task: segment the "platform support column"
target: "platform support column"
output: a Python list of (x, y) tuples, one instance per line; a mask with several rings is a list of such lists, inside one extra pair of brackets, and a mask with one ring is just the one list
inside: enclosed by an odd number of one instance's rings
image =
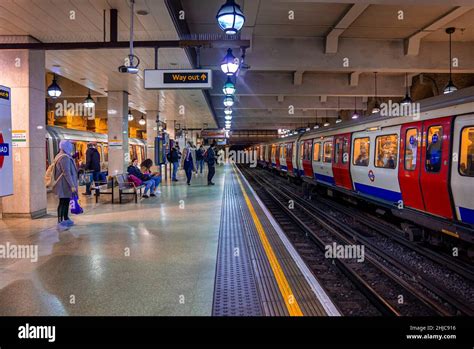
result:
[(147, 146), (147, 158), (151, 159), (155, 166), (153, 166), (152, 171), (159, 171), (160, 167), (155, 164), (155, 139), (158, 133), (158, 126), (156, 121), (158, 116), (158, 110), (147, 110), (146, 115), (146, 124)]
[(11, 154), (13, 158), (13, 195), (2, 198), (2, 204), (3, 218), (16, 217), (37, 218), (46, 214), (47, 201), (46, 190), (44, 183), (44, 174), (46, 170), (45, 121), (45, 53), (41, 50), (10, 50), (0, 52), (0, 84), (11, 88), (11, 100), (12, 128), (23, 141), (15, 142)]
[(107, 105), (108, 115), (107, 121), (108, 127), (109, 154), (108, 163), (109, 176), (125, 172), (131, 160), (129, 151), (128, 122), (128, 93), (124, 91), (109, 91), (108, 94), (108, 107)]

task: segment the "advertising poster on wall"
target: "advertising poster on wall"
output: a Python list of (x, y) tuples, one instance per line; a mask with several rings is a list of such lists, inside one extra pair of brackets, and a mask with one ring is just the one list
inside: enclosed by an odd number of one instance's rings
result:
[(11, 195), (13, 194), (13, 175), (12, 152), (12, 140), (11, 117), (11, 111), (10, 88), (0, 85), (0, 197)]

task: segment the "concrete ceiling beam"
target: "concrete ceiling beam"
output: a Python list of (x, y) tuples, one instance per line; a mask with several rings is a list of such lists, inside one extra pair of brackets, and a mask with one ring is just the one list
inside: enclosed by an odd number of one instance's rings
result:
[[(359, 79), (359, 85), (356, 87), (350, 86), (346, 74), (332, 73), (306, 73), (303, 85), (294, 85), (293, 80), (293, 73), (289, 72), (260, 72), (250, 71), (243, 77), (239, 77), (237, 84), (237, 94), (239, 97), (244, 96), (276, 96), (280, 95), (291, 96), (374, 96), (374, 81), (373, 74), (362, 74)], [(378, 74), (378, 96), (390, 97), (404, 96), (405, 92), (405, 77), (403, 74), (397, 75), (388, 75)], [(209, 92), (214, 96), (223, 96), (222, 87), (226, 78), (223, 74), (214, 74), (214, 88)]]
[(405, 55), (410, 56), (416, 56), (420, 53), (421, 39), (425, 37), (433, 32), (442, 28), (457, 18), (461, 16), (470, 10), (474, 9), (474, 6), (459, 6), (422, 29), (405, 40)]
[(326, 41), (325, 54), (333, 54), (337, 53), (338, 49), (339, 37), (358, 17), (362, 14), (369, 5), (370, 4), (357, 3), (352, 6), (349, 10), (328, 34), (326, 37)]

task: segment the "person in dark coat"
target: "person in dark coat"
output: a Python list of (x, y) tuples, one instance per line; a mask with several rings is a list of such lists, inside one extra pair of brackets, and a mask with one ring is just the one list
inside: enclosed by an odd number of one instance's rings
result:
[(83, 195), (91, 195), (91, 190), (90, 190), (92, 182), (93, 181), (96, 186), (100, 179), (101, 168), (100, 159), (100, 155), (98, 151), (93, 143), (89, 143), (88, 148), (86, 152), (86, 160), (85, 171), (92, 174), (92, 180), (88, 182), (86, 184), (86, 191)]
[(208, 185), (214, 185), (216, 184), (212, 182), (212, 180), (215, 174), (216, 155), (215, 151), (216, 147), (216, 142), (213, 142), (209, 148), (206, 153), (206, 161), (208, 165)]
[(177, 145), (171, 149), (170, 156), (170, 161), (172, 165), (172, 181), (176, 182), (177, 181), (177, 173), (179, 165), (179, 161), (180, 159), (178, 146)]
[(191, 185), (190, 184), (192, 177), (192, 173), (195, 168), (193, 152), (194, 152), (192, 143), (188, 142), (187, 146), (183, 154), (182, 162), (182, 166), (185, 171), (187, 179), (187, 185)]
[(200, 148), (196, 150), (196, 155), (197, 171), (201, 172), (199, 173), (201, 174), (203, 173), (204, 163), (204, 148), (202, 144), (201, 144)]
[(77, 170), (73, 159), (71, 155), (73, 148), (72, 143), (66, 140), (60, 141), (60, 151), (56, 156), (54, 160), (55, 165), (54, 170), (54, 178), (56, 182), (53, 188), (53, 192), (59, 197), (59, 204), (57, 209), (58, 215), (58, 230), (63, 231), (68, 229), (75, 223), (69, 219), (69, 206), (72, 195), (78, 191)]

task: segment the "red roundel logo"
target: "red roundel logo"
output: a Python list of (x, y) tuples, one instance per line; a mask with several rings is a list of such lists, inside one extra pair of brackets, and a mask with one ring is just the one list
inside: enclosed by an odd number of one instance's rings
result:
[(375, 178), (375, 175), (373, 171), (371, 169), (368, 173), (369, 180), (372, 182), (374, 182)]
[[(3, 166), (4, 160), (4, 156), (2, 152), (0, 152), (0, 170)], [(0, 144), (3, 144), (4, 142), (3, 136), (1, 132), (0, 134)]]

